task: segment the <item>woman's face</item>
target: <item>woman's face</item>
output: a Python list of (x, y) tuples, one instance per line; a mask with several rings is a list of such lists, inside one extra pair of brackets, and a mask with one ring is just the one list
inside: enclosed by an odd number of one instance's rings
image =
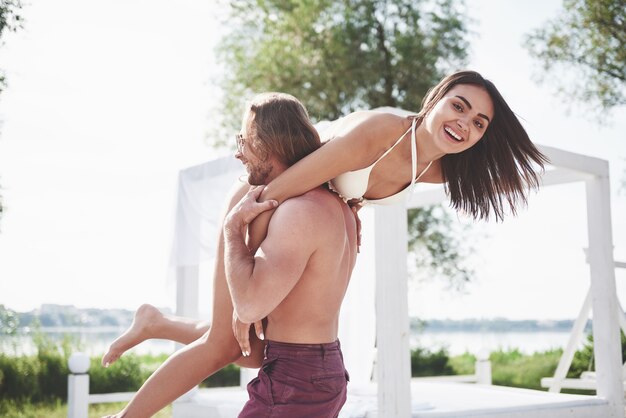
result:
[(486, 90), (479, 86), (467, 84), (459, 84), (450, 89), (425, 118), (425, 127), (432, 136), (435, 146), (446, 154), (462, 152), (476, 144), (482, 137), (489, 124), (493, 120), (494, 112), (492, 100)]

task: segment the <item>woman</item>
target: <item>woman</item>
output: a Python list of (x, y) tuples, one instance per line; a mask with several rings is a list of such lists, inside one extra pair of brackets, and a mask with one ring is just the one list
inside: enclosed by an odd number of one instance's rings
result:
[[(518, 204), (525, 204), (527, 190), (538, 185), (538, 178), (532, 166), (542, 167), (547, 160), (532, 143), (521, 125), (493, 84), (476, 72), (462, 71), (446, 77), (428, 93), (418, 114), (407, 117), (375, 112), (357, 112), (338, 120), (322, 133), (325, 145), (300, 161), (266, 186), (261, 199), (273, 199), (281, 202), (330, 181), (330, 187), (351, 203), (355, 211), (364, 203), (392, 204), (403, 199), (416, 182), (444, 183), (454, 208), (469, 213), (476, 218), (488, 218), (491, 213), (500, 220), (508, 208), (514, 214)], [(213, 322), (211, 327), (204, 323), (161, 315), (155, 308), (145, 304), (138, 310), (131, 328), (113, 343), (103, 358), (105, 366), (114, 361), (126, 350), (148, 338), (166, 338), (189, 345), (172, 356), (151, 376), (120, 416), (150, 416), (211, 374), (232, 362), (249, 367), (257, 366), (261, 362), (263, 343), (253, 335), (249, 341), (249, 324), (241, 324), (235, 318), (224, 275), (222, 236), (220, 236), (215, 274)], [(250, 247), (256, 249), (265, 235), (271, 213), (253, 222), (250, 232)], [(252, 147), (262, 151), (263, 132), (253, 132)], [(255, 324), (257, 336), (262, 339), (262, 326)], [(240, 140), (236, 158), (243, 159)], [(239, 194), (230, 199), (230, 208), (238, 201)]]

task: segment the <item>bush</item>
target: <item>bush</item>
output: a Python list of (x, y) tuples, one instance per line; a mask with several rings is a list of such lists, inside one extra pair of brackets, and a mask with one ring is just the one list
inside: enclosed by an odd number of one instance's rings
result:
[(541, 353), (535, 353), (531, 355), (524, 355), (517, 349), (507, 351), (499, 350), (491, 353), (490, 359), (492, 363), (492, 376), (493, 384), (498, 385), (517, 387), (533, 389), (542, 389), (540, 382), (541, 378), (553, 375), (563, 351), (561, 349), (551, 350)]
[(14, 357), (10, 357), (0, 353), (0, 368), (2, 375), (2, 379), (0, 382), (0, 399), (12, 399), (22, 401), (40, 400), (40, 392), (38, 382), (39, 371), (40, 367), (35, 357), (30, 356)]
[(200, 387), (215, 387), (234, 386), (238, 386), (240, 383), (240, 368), (234, 364), (230, 364), (206, 379), (201, 383)]
[(442, 348), (435, 352), (434, 352), (421, 347), (411, 351), (411, 375), (414, 377), (447, 375), (453, 375), (454, 371), (449, 363), (449, 357), (447, 351)]
[(67, 399), (67, 378), (69, 371), (67, 357), (57, 352), (40, 352), (37, 356), (37, 361), (39, 364), (38, 383), (40, 394), (39, 400)]
[(465, 352), (464, 354), (457, 356), (449, 358), (449, 364), (452, 368), (453, 374), (458, 375), (469, 375), (475, 373), (475, 368), (476, 358), (472, 353)]
[(138, 390), (142, 384), (149, 376), (150, 372), (142, 370), (141, 362), (141, 358), (134, 354), (128, 354), (123, 356), (107, 368), (102, 367), (100, 363), (100, 358), (92, 357), (89, 371), (90, 381), (90, 393), (134, 392)]

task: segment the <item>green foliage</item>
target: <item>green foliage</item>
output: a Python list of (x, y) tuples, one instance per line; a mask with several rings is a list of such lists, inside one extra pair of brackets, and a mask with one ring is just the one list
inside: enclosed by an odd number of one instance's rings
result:
[[(555, 77), (540, 76), (540, 80), (559, 86), (559, 91), (569, 100), (573, 97), (593, 109), (598, 102), (604, 110), (626, 104), (626, 6), (623, 0), (564, 0), (561, 14), (527, 36), (525, 41), (530, 54), (542, 62), (543, 70)], [(562, 77), (567, 73), (572, 77)]]
[[(31, 403), (44, 403), (48, 404), (67, 400), (68, 362), (69, 356), (79, 348), (77, 341), (67, 337), (58, 345), (50, 337), (36, 329), (32, 337), (37, 350), (37, 355), (9, 356), (0, 352), (0, 416), (16, 416), (20, 417), (37, 416), (49, 416), (43, 415), (15, 414), (15, 405), (25, 405)], [(106, 369), (101, 366), (99, 357), (92, 357), (89, 371), (90, 381), (90, 393), (134, 392), (138, 390), (146, 379), (168, 358), (167, 354), (138, 356), (134, 354), (126, 354)], [(239, 368), (234, 365), (229, 365), (203, 382), (202, 387), (239, 386)]]
[[(0, 40), (6, 31), (14, 31), (22, 26), (22, 18), (18, 11), (22, 8), (21, 0), (0, 0)], [(4, 74), (0, 70), (0, 93), (5, 89), (6, 83)], [(0, 217), (1, 219), (4, 209), (2, 198), (0, 195)], [(0, 334), (2, 334), (3, 330), (0, 330)]]
[[(22, 18), (18, 11), (22, 8), (21, 0), (0, 0), (0, 40), (6, 31), (15, 31), (22, 26)], [(0, 92), (5, 88), (5, 79), (3, 74), (0, 74)], [(0, 215), (2, 211), (2, 207), (0, 204)]]
[[(392, 106), (418, 110), (425, 92), (451, 70), (463, 67), (466, 62), (468, 44), (465, 39), (466, 19), (459, 10), (461, 2), (448, 0), (359, 0), (355, 1), (307, 0), (236, 0), (232, 2), (227, 24), (231, 29), (222, 39), (218, 54), (226, 69), (221, 85), (226, 94), (223, 109), (226, 115), (223, 124), (227, 129), (238, 129), (243, 99), (251, 96), (252, 92), (281, 91), (293, 94), (305, 103), (313, 119), (334, 120), (356, 109)], [(222, 141), (214, 145), (225, 145)]]
[(468, 227), (459, 226), (453, 223), (452, 217), (448, 211), (444, 210), (442, 205), (430, 206), (408, 210), (408, 227), (410, 256), (414, 264), (418, 266), (419, 276), (428, 278), (441, 277), (448, 279), (451, 287), (461, 291), (470, 280), (473, 275), (473, 270), (464, 265), (464, 261), (474, 250), (473, 240), (464, 239), (464, 235), (468, 233)]
[(0, 382), (0, 399), (14, 399), (18, 401), (32, 401), (40, 398), (40, 392), (38, 386), (38, 376), (40, 368), (39, 363), (35, 357), (10, 357), (0, 353), (0, 371), (2, 375), (2, 379)]
[(90, 381), (90, 393), (132, 392), (138, 390), (143, 382), (150, 374), (142, 370), (140, 357), (133, 354), (128, 354), (123, 356), (117, 361), (107, 368), (101, 366), (99, 358), (92, 358), (89, 371)]
[(472, 353), (465, 352), (464, 354), (457, 356), (451, 357), (449, 360), (449, 364), (453, 371), (455, 375), (467, 375), (475, 373), (475, 368), (476, 358)]
[[(4, 400), (0, 399), (0, 417), (7, 418), (65, 418), (68, 416), (67, 405), (58, 400), (53, 402), (37, 403), (33, 404), (16, 402), (12, 400)], [(94, 404), (89, 405), (88, 418), (99, 418), (117, 413), (125, 406), (125, 403), (116, 403)], [(172, 414), (171, 405), (167, 407), (155, 414), (153, 418), (171, 418)]]
[[(582, 349), (576, 352), (567, 376), (574, 378), (580, 377), (581, 374), (586, 371), (595, 371), (594, 356), (594, 343), (593, 336), (591, 333), (587, 335), (587, 339)], [(620, 331), (621, 343), (622, 359), (626, 359), (626, 336)]]
[(14, 31), (22, 26), (22, 18), (18, 11), (22, 8), (21, 0), (0, 0), (0, 37), (4, 34), (5, 30)]
[(551, 350), (541, 353), (535, 353), (531, 355), (522, 354), (519, 350), (514, 349), (507, 351), (499, 350), (491, 353), (490, 358), (492, 365), (492, 376), (493, 384), (498, 385), (517, 387), (542, 390), (540, 382), (541, 378), (551, 376), (554, 374), (559, 360), (562, 354), (562, 350)]
[(12, 399), (22, 402), (35, 402), (50, 401), (56, 399), (67, 399), (67, 377), (68, 373), (67, 362), (69, 355), (71, 341), (67, 338), (58, 347), (48, 336), (36, 330), (33, 335), (33, 340), (37, 349), (37, 354), (32, 356), (11, 357), (0, 353), (0, 399)]
[(0, 304), (0, 335), (15, 335), (19, 326), (19, 319), (18, 314), (14, 311), (5, 307), (4, 305)]
[(225, 367), (213, 375), (209, 377), (202, 382), (200, 386), (203, 387), (214, 387), (237, 386), (240, 384), (240, 368), (234, 364), (230, 364)]
[(411, 351), (411, 375), (414, 377), (429, 376), (452, 375), (455, 373), (449, 362), (449, 357), (446, 350), (442, 348), (434, 352), (424, 348), (419, 347)]

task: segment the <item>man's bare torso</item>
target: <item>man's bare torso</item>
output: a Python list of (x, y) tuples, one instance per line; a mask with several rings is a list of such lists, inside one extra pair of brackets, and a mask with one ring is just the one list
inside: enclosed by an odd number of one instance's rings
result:
[[(355, 218), (349, 207), (333, 193), (323, 188), (317, 188), (298, 197), (287, 200), (276, 211), (294, 211), (307, 226), (307, 236), (293, 236), (294, 245), (311, 245), (313, 251), (296, 285), (275, 309), (269, 314), (265, 335), (269, 340), (294, 343), (325, 343), (337, 340), (339, 310), (348, 285), (357, 254), (356, 240), (357, 236)], [(281, 228), (280, 224), (270, 224), (270, 228)]]

